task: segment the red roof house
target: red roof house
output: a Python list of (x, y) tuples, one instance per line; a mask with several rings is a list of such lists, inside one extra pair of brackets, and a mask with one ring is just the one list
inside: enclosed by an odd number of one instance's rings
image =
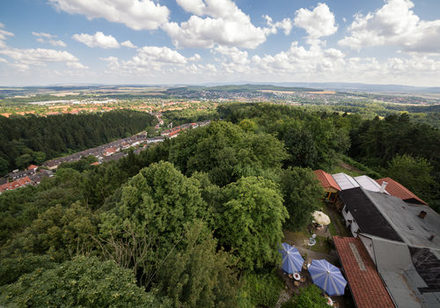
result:
[(396, 307), (393, 302), (366, 249), (359, 238), (334, 236), (333, 238), (335, 245), (337, 251), (354, 300), (358, 308)]
[(7, 190), (13, 190), (27, 185), (32, 183), (32, 182), (28, 176), (26, 176), (24, 177), (19, 179), (12, 182), (6, 183), (2, 185), (0, 185), (0, 193)]
[(332, 176), (324, 171), (319, 169), (320, 170), (317, 170), (313, 171), (315, 175), (320, 182), (323, 187), (326, 191), (329, 190), (340, 191), (341, 189)]
[(115, 147), (112, 147), (105, 149), (104, 154), (103, 152), (104, 156), (109, 156), (114, 154), (115, 152), (116, 154), (117, 149)]
[(39, 167), (33, 164), (32, 164), (28, 166), (27, 169), (28, 170), (32, 170), (37, 171), (35, 170)]
[(376, 181), (380, 186), (384, 182), (388, 183), (385, 189), (391, 195), (401, 199), (408, 202), (427, 205), (427, 203), (418, 197), (413, 193), (401, 184), (394, 180), (388, 177), (380, 179), (376, 180)]

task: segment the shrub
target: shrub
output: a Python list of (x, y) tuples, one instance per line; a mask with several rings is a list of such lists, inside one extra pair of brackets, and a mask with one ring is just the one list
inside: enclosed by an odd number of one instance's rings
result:
[(251, 273), (247, 274), (242, 278), (243, 284), (240, 291), (239, 300), (239, 307), (256, 307), (254, 306), (273, 307), (277, 303), (280, 293), (284, 285), (281, 279), (274, 273), (259, 274)]

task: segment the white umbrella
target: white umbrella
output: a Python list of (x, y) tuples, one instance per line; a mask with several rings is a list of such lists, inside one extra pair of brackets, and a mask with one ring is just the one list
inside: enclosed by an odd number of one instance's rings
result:
[(315, 211), (312, 215), (316, 223), (317, 223), (321, 225), (329, 225), (331, 222), (330, 218), (326, 214), (321, 211)]

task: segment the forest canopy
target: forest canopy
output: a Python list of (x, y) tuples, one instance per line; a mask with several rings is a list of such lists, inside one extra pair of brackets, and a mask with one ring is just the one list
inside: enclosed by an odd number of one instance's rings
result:
[[(182, 132), (179, 136), (151, 146), (138, 154), (131, 152), (124, 158), (92, 167), (88, 161), (60, 166), (54, 177), (44, 179), (40, 184), (2, 193), (0, 197), (0, 283), (0, 305), (38, 305), (42, 302), (57, 306), (61, 300), (72, 305), (135, 305), (141, 301), (155, 307), (246, 307), (274, 305), (280, 290), (278, 278), (273, 274), (280, 261), (278, 250), (284, 230), (296, 231), (305, 228), (310, 221), (312, 212), (319, 208), (323, 192), (311, 170), (319, 168), (332, 171), (342, 157), (359, 160), (377, 174), (394, 177), (434, 206), (438, 200), (439, 164), (438, 129), (414, 122), (404, 116), (370, 120), (364, 120), (356, 115), (307, 111), (302, 108), (265, 104), (223, 104), (218, 109), (218, 114), (223, 120), (213, 121), (210, 125)], [(143, 114), (120, 111), (104, 119), (104, 115), (94, 115), (92, 119), (114, 125), (114, 136), (134, 132), (154, 123), (152, 118)], [(318, 290), (311, 288), (289, 305), (298, 307), (319, 297)], [(93, 293), (93, 284), (101, 291)]]
[(8, 171), (18, 168), (24, 168), (33, 163), (39, 165), (43, 162), (66, 153), (72, 153), (113, 141), (114, 139), (125, 138), (146, 129), (155, 123), (155, 119), (152, 115), (141, 112), (126, 110), (119, 110), (103, 113), (93, 113), (73, 115), (67, 114), (42, 117), (32, 115), (7, 117), (0, 116), (0, 175), (5, 175)]

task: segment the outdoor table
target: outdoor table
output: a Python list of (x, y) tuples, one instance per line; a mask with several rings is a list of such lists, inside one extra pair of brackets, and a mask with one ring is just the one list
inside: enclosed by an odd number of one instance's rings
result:
[(327, 301), (327, 305), (332, 306), (334, 305), (334, 303), (330, 297), (326, 297)]

